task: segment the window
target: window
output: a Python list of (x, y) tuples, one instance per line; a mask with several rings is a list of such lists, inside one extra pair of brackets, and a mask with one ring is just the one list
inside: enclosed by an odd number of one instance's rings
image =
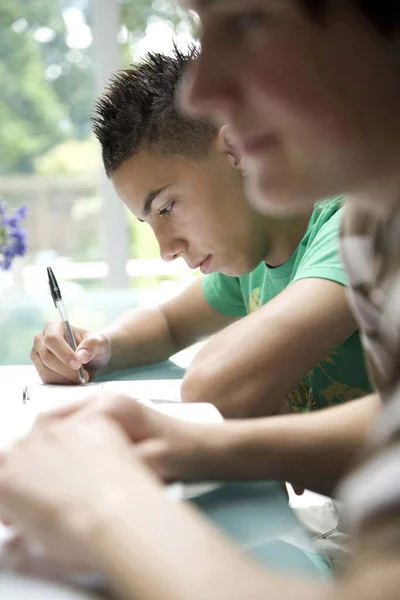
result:
[(91, 132), (90, 117), (94, 100), (111, 71), (138, 59), (149, 49), (165, 52), (171, 52), (173, 37), (184, 48), (191, 40), (191, 26), (187, 16), (170, 0), (33, 0), (5, 0), (0, 6), (0, 129), (0, 197), (5, 199), (9, 209), (22, 205), (27, 206), (28, 254), (22, 259), (18, 259), (10, 272), (0, 271), (0, 364), (28, 364), (33, 335), (41, 331), (46, 320), (59, 319), (48, 292), (46, 266), (52, 266), (58, 279), (72, 322), (88, 329), (98, 329), (127, 308), (155, 302), (179, 291), (194, 276), (184, 264), (162, 263), (151, 232), (137, 225), (117, 198), (103, 175), (99, 148)]

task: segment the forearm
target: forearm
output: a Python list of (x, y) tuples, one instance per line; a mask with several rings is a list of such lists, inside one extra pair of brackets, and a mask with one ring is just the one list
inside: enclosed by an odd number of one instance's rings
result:
[(232, 323), (232, 318), (222, 315), (213, 309), (206, 301), (202, 289), (201, 280), (196, 280), (182, 292), (162, 305), (150, 309), (129, 311), (117, 319), (102, 332), (107, 336), (111, 345), (111, 360), (107, 368), (108, 372), (119, 369), (159, 362), (167, 359), (172, 355), (227, 325)]
[[(294, 581), (263, 571), (229, 542), (205, 519), (189, 506), (170, 502), (161, 491), (140, 493), (133, 493), (127, 506), (118, 510), (118, 516), (103, 523), (93, 541), (96, 547), (101, 566), (114, 588), (127, 600), (203, 600), (208, 597), (217, 600), (241, 600), (248, 598), (263, 600), (267, 597), (278, 600), (321, 600), (325, 598), (328, 588), (319, 584)], [(141, 492), (146, 488), (140, 486)]]
[(104, 372), (108, 372), (163, 361), (167, 359), (178, 350), (170, 333), (168, 322), (159, 306), (149, 309), (131, 310), (120, 316), (101, 332), (108, 338), (111, 346), (111, 359)]
[(228, 422), (219, 428), (218, 434), (211, 429), (202, 436), (203, 450), (198, 455), (203, 456), (203, 460), (199, 459), (200, 476), (223, 480), (240, 479), (252, 480), (257, 479), (274, 479), (285, 480), (302, 487), (330, 494), (341, 476), (350, 468), (356, 454), (363, 445), (368, 430), (379, 410), (380, 402), (377, 396), (370, 396), (338, 407), (327, 409), (310, 414), (286, 415), (254, 420)]
[(195, 358), (186, 373), (181, 386), (181, 397), (183, 402), (210, 402), (215, 405), (224, 417), (229, 419), (238, 418), (245, 418), (265, 416), (272, 414), (283, 400), (283, 394), (278, 401), (276, 394), (276, 387), (271, 380), (267, 381), (265, 376), (260, 378), (255, 372), (252, 377), (249, 362), (244, 365), (231, 359), (229, 351), (214, 353), (213, 348), (207, 344)]
[(170, 502), (160, 490), (144, 479), (135, 483), (142, 492), (129, 494), (129, 500), (104, 517), (107, 511), (99, 510), (100, 519), (90, 540), (90, 545), (96, 552), (100, 567), (114, 589), (126, 600), (201, 600), (208, 598), (219, 600), (242, 600), (247, 597), (256, 600), (317, 600), (380, 600), (397, 600), (400, 580), (398, 565), (398, 514), (379, 527), (365, 532), (355, 549), (355, 556), (347, 573), (331, 586), (302, 579), (287, 578), (262, 569), (245, 556), (203, 517), (189, 506)]
[[(262, 356), (250, 355), (243, 345), (229, 340), (230, 334), (229, 329), (218, 334), (200, 350), (187, 370), (181, 386), (181, 397), (183, 402), (212, 402), (226, 419), (234, 419), (269, 416), (279, 410), (292, 387), (290, 381), (282, 372), (282, 365), (275, 365), (276, 353), (269, 362), (268, 357)], [(261, 360), (265, 361), (264, 366), (259, 365)], [(279, 347), (276, 350), (279, 356)]]
[(181, 390), (182, 399), (189, 402), (206, 401), (214, 403), (226, 418), (242, 418), (267, 416), (277, 413), (289, 394), (303, 377), (307, 373), (325, 358), (354, 332), (356, 325), (349, 309), (344, 289), (336, 283), (316, 279), (299, 281), (291, 285), (275, 298), (258, 310), (248, 315), (216, 335), (199, 353), (186, 373)]

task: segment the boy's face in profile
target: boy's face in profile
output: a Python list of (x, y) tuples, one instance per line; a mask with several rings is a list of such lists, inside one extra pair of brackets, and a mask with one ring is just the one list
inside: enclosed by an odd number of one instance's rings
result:
[(241, 176), (238, 170), (233, 168), (226, 152), (212, 151), (209, 157), (197, 162), (178, 156), (164, 157), (143, 149), (119, 167), (110, 178), (119, 196), (138, 219), (150, 224), (159, 244), (161, 257), (168, 262), (182, 256), (190, 268), (199, 268), (205, 274), (217, 271), (231, 276), (240, 276), (254, 269), (268, 253), (268, 242), (258, 214), (249, 205), (244, 196)]
[(400, 77), (400, 53), (398, 36), (385, 39), (354, 7), (350, 0), (329, 1), (325, 20), (321, 22), (307, 17), (296, 0), (189, 0), (181, 3), (198, 11), (202, 25), (202, 56), (192, 67), (182, 91), (182, 104), (193, 114), (211, 116), (220, 123), (229, 123), (246, 157), (251, 185), (248, 196), (261, 210), (298, 211), (319, 199), (343, 192), (356, 195), (387, 176), (386, 168), (393, 169), (394, 146), (400, 138), (400, 113), (398, 105)]

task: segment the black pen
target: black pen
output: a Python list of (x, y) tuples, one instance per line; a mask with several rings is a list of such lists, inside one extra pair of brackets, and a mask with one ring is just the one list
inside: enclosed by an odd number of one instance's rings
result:
[[(65, 328), (68, 341), (71, 348), (76, 351), (77, 347), (75, 339), (68, 318), (66, 310), (64, 304), (62, 300), (61, 293), (57, 281), (51, 268), (49, 266), (47, 269), (49, 285), (51, 293), (52, 298), (56, 307), (58, 310), (62, 320)], [(79, 369), (79, 378), (81, 383), (85, 384), (86, 382), (82, 366)]]

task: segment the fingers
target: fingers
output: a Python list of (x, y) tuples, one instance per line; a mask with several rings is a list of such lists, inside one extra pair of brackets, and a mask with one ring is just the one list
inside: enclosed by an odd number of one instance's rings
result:
[(99, 414), (103, 414), (118, 424), (132, 441), (139, 441), (147, 438), (151, 424), (155, 429), (155, 424), (154, 420), (159, 416), (154, 410), (145, 406), (128, 396), (111, 392), (106, 392), (102, 391), (100, 394), (92, 395), (85, 400), (74, 402), (70, 404), (63, 405), (56, 409), (40, 414), (35, 421), (35, 427), (47, 426), (55, 421), (70, 418), (75, 418), (81, 420), (89, 419)]
[(36, 418), (35, 422), (35, 426), (41, 427), (47, 425), (53, 421), (57, 420), (61, 420), (72, 416), (76, 414), (81, 414), (81, 411), (88, 405), (90, 401), (94, 402), (96, 400), (93, 398), (90, 400), (84, 400), (66, 404), (61, 406), (56, 409), (42, 413)]
[[(75, 353), (68, 343), (65, 337), (65, 329), (63, 324), (55, 322), (51, 322), (46, 325), (42, 334), (35, 337), (34, 346), (36, 350), (40, 353), (40, 350), (46, 349), (50, 353), (62, 363), (67, 366), (73, 369), (78, 369), (81, 365), (80, 361), (76, 357)], [(75, 328), (72, 328), (75, 335)]]
[[(81, 361), (69, 345), (65, 338), (65, 330), (63, 324), (56, 322), (50, 322), (46, 324), (43, 332), (35, 337), (33, 347), (31, 353), (31, 359), (41, 378), (46, 383), (79, 383), (79, 375), (78, 371), (81, 366)], [(82, 339), (84, 331), (73, 327), (74, 334), (79, 344)], [(86, 372), (86, 381), (90, 379)]]
[(32, 544), (24, 536), (19, 534), (7, 541), (2, 548), (2, 561), (14, 572), (20, 573), (25, 576), (31, 576), (42, 579), (53, 580), (57, 582), (64, 581), (70, 584), (74, 577), (82, 572), (86, 574), (90, 569), (89, 565), (76, 561), (72, 556), (70, 560), (57, 561), (51, 552), (41, 547), (36, 543)]
[(84, 400), (61, 406), (57, 409), (40, 414), (35, 421), (35, 427), (47, 426), (55, 421), (70, 418), (75, 418), (81, 420), (89, 419), (97, 415), (101, 414), (105, 415), (120, 426), (131, 441), (140, 441), (147, 438), (151, 429), (155, 430), (156, 426), (155, 420), (159, 415), (156, 411), (141, 404), (130, 397), (123, 394), (117, 394), (113, 392), (103, 392), (93, 395)]
[[(43, 382), (49, 384), (63, 384), (70, 385), (74, 383), (79, 384), (80, 382), (79, 374), (78, 370), (74, 370), (67, 367), (61, 363), (46, 348), (42, 349), (40, 354), (33, 348), (30, 355), (30, 358), (38, 373)], [(90, 377), (87, 371), (84, 370), (85, 381), (89, 381)]]
[(156, 476), (162, 481), (169, 484), (175, 480), (173, 470), (169, 468), (168, 451), (165, 440), (158, 438), (153, 438), (144, 441), (136, 445), (132, 449), (133, 454), (139, 457)]
[(146, 406), (126, 395), (109, 392), (103, 392), (87, 404), (79, 414), (79, 418), (90, 418), (92, 415), (100, 412), (105, 415), (120, 426), (131, 441), (136, 443), (146, 439), (149, 437), (159, 435), (163, 426), (173, 420), (166, 416), (161, 414), (152, 408)]

